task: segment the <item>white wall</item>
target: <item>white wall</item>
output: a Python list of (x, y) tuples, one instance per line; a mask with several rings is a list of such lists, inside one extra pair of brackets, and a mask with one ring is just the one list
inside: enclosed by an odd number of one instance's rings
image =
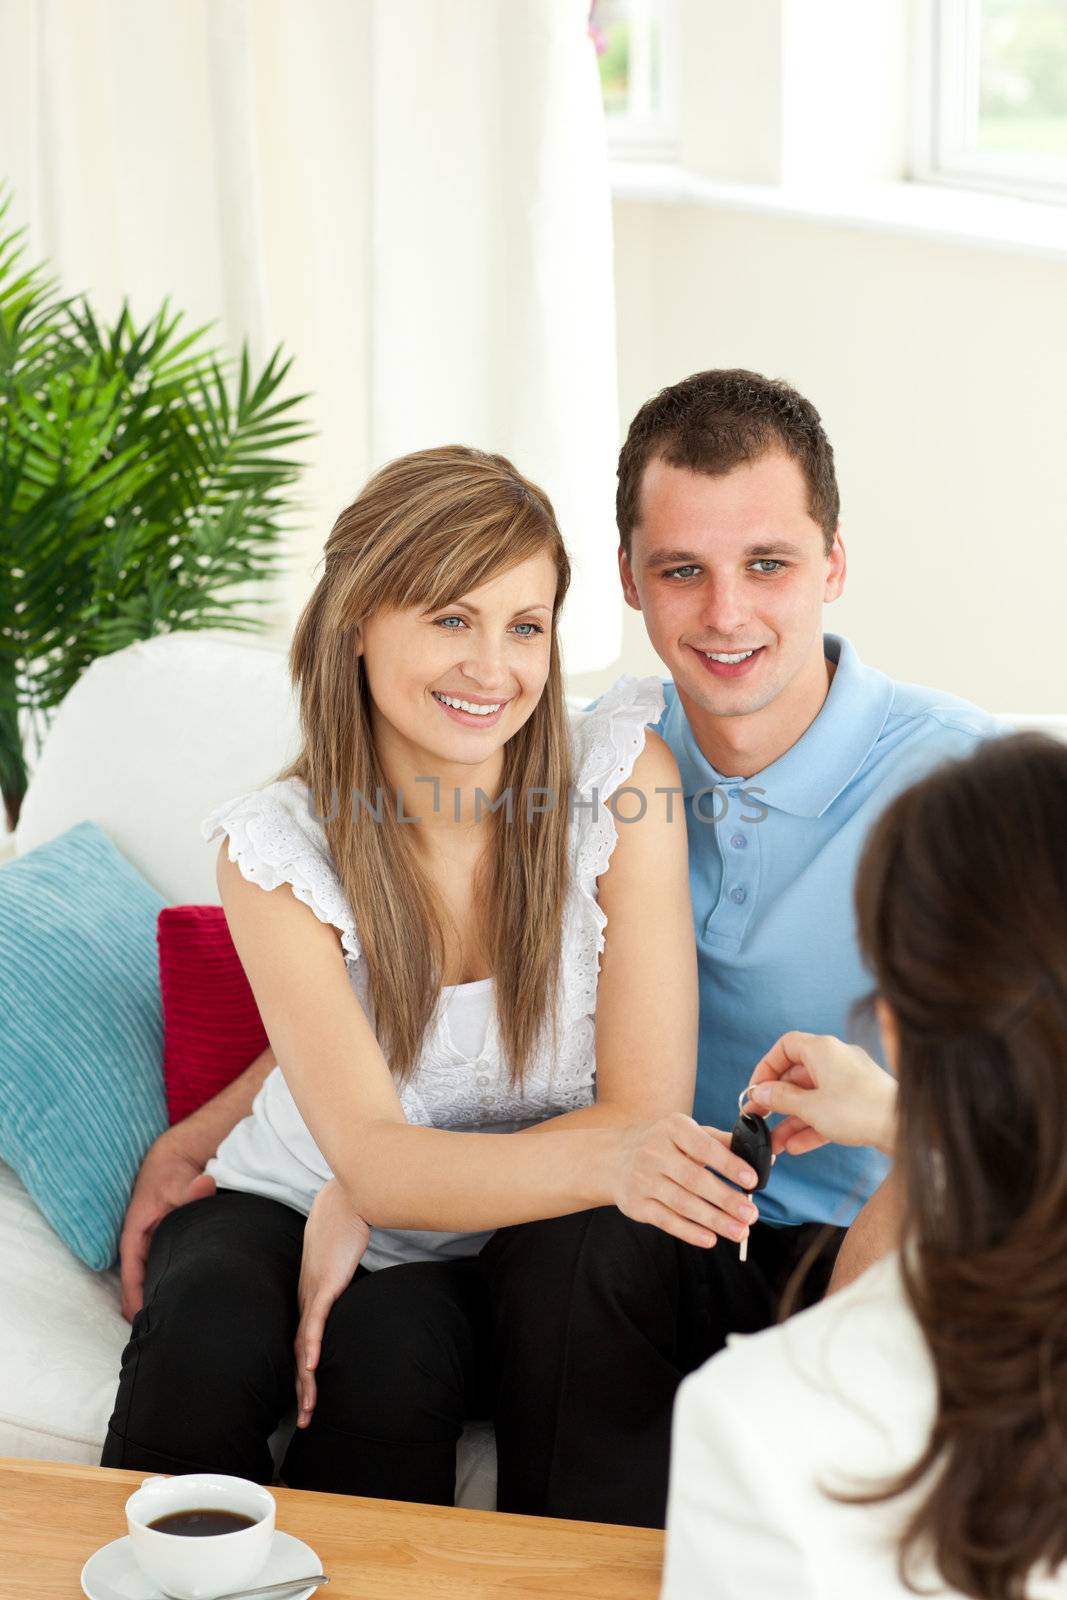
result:
[[(644, 399), (666, 384), (707, 366), (745, 366), (791, 381), (817, 405), (836, 450), (850, 572), (846, 594), (826, 612), (828, 628), (850, 634), (862, 657), (897, 677), (935, 684), (1001, 712), (1067, 713), (1067, 261), (789, 216), (762, 215), (726, 205), (617, 200), (615, 205), (617, 314), (622, 429)], [(575, 691), (596, 693), (622, 671), (659, 671), (638, 615), (628, 611), (622, 656), (609, 670), (573, 679)]]

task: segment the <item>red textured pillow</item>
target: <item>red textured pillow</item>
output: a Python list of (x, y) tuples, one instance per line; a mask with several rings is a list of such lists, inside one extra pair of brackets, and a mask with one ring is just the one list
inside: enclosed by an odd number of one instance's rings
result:
[(163, 908), (158, 917), (157, 936), (164, 1031), (164, 1077), (170, 1124), (182, 1120), (235, 1079), (269, 1044), (252, 992), (232, 940), (222, 906), (185, 905)]

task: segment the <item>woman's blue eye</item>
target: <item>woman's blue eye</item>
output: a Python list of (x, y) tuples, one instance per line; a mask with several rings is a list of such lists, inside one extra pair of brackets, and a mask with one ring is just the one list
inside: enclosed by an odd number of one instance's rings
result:
[[(519, 637), (530, 638), (545, 631), (537, 623), (528, 622), (514, 625)], [(462, 627), (467, 627), (465, 619), (455, 616), (448, 616), (435, 620), (435, 625), (441, 627), (446, 631), (458, 631), (458, 629), (449, 625), (455, 623)], [(522, 632), (518, 630), (532, 630), (527, 632)]]

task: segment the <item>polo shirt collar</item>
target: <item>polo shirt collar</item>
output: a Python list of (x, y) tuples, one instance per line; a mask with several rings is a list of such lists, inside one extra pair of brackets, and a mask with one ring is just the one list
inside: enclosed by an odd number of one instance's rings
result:
[(743, 780), (717, 771), (700, 750), (679, 697), (675, 694), (661, 728), (677, 755), (684, 794), (689, 797), (700, 790), (732, 782), (763, 790), (758, 801), (777, 810), (802, 817), (820, 817), (861, 770), (883, 730), (893, 699), (893, 683), (884, 673), (863, 664), (847, 639), (833, 634), (824, 634), (825, 655), (838, 665), (821, 711), (797, 743), (763, 771)]

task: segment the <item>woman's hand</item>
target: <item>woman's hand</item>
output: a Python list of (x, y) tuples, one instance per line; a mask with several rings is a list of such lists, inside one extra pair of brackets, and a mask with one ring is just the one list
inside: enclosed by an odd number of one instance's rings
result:
[(757, 1183), (757, 1174), (729, 1150), (730, 1135), (702, 1125), (683, 1113), (677, 1111), (649, 1124), (632, 1125), (621, 1130), (619, 1146), (612, 1159), (609, 1177), (612, 1202), (631, 1219), (651, 1223), (687, 1242), (705, 1247), (713, 1246), (719, 1234), (739, 1241), (747, 1235), (750, 1224), (758, 1219), (758, 1210), (746, 1195), (738, 1193), (731, 1183), (750, 1189)]
[(897, 1082), (861, 1048), (846, 1044), (834, 1037), (792, 1031), (782, 1036), (756, 1067), (751, 1080), (751, 1101), (760, 1113), (783, 1112), (786, 1119), (772, 1130), (772, 1149), (795, 1155), (805, 1154), (829, 1142), (847, 1145), (876, 1147), (889, 1155), (894, 1154)]
[(317, 1194), (306, 1223), (298, 1291), (300, 1318), (295, 1341), (298, 1413), (297, 1427), (309, 1425), (317, 1396), (314, 1372), (318, 1363), (326, 1320), (335, 1302), (350, 1283), (369, 1242), (370, 1226), (354, 1211), (339, 1181), (331, 1178)]

